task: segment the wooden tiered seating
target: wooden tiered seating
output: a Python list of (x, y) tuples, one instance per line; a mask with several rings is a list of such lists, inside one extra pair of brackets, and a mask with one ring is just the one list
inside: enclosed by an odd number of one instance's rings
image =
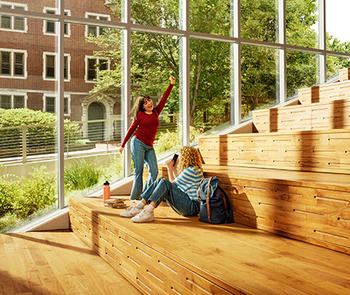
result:
[(168, 207), (160, 207), (155, 210), (155, 221), (151, 223), (135, 224), (128, 219), (119, 216), (121, 209), (104, 208), (102, 199), (92, 198), (70, 198), (70, 212), (72, 228), (76, 234), (114, 268), (132, 283), (144, 294), (189, 294), (298, 294), (347, 294), (350, 281), (350, 260), (348, 255), (294, 240), (283, 238), (276, 235), (237, 224), (219, 225), (211, 225), (199, 222), (198, 217), (184, 218)]
[[(104, 208), (101, 199), (81, 198), (70, 199), (70, 217), (74, 232), (144, 294), (349, 294), (350, 280), (350, 129), (343, 129), (349, 125), (350, 71), (346, 69), (340, 73), (340, 81), (330, 85), (323, 85), (299, 91), (299, 98), (303, 105), (254, 112), (254, 123), (260, 133), (219, 135), (199, 138), (199, 147), (205, 162), (204, 169), (205, 177), (218, 176), (224, 190), (228, 193), (234, 213), (235, 224), (215, 226), (198, 222), (198, 217), (186, 218), (177, 215), (168, 207), (157, 208), (154, 222), (149, 224), (133, 224), (129, 219), (121, 218), (118, 209)], [(166, 168), (162, 167), (160, 176), (167, 177)]]
[(349, 69), (345, 69), (340, 71), (339, 75), (342, 80), (338, 82), (316, 86), (299, 90), (298, 94), (298, 98), (301, 103), (301, 105), (253, 111), (253, 123), (256, 129), (259, 133), (274, 132), (279, 132), (303, 130), (317, 130), (340, 129), (350, 128), (350, 88)]

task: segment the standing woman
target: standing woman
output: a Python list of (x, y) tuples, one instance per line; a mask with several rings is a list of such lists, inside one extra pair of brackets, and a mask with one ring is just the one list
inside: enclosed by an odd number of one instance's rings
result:
[(127, 142), (136, 129), (135, 135), (132, 137), (130, 145), (131, 153), (134, 164), (134, 180), (130, 200), (140, 199), (140, 194), (142, 193), (143, 183), (143, 167), (145, 162), (149, 171), (149, 176), (146, 185), (145, 190), (154, 182), (158, 174), (158, 169), (156, 156), (153, 147), (153, 142), (155, 138), (159, 124), (159, 115), (163, 109), (175, 83), (175, 78), (170, 75), (170, 84), (164, 93), (158, 105), (154, 108), (152, 99), (148, 96), (144, 95), (138, 96), (138, 97), (132, 109), (132, 114), (134, 115), (134, 119), (125, 137), (119, 150), (121, 154)]

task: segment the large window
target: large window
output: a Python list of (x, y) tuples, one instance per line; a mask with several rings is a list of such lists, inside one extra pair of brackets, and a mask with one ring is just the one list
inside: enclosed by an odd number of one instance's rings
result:
[[(38, 176), (48, 172), (48, 183), (55, 184), (53, 190), (45, 191), (45, 187), (39, 189), (49, 196), (49, 208), (65, 207), (64, 196), (87, 193), (101, 186), (101, 181), (108, 179), (113, 181), (124, 175), (130, 175), (131, 167), (130, 154), (127, 147), (122, 159), (117, 151), (132, 118), (129, 114), (133, 102), (138, 94), (149, 94), (156, 104), (168, 85), (170, 73), (176, 78), (176, 84), (161, 115), (159, 130), (155, 143), (158, 159), (170, 154), (182, 144), (195, 144), (199, 135), (230, 131), (239, 123), (250, 118), (251, 111), (291, 99), (301, 88), (319, 84), (336, 75), (339, 69), (349, 66), (350, 50), (349, 31), (341, 16), (348, 6), (348, 0), (239, 0), (110, 0), (62, 1), (62, 16), (56, 4), (62, 0), (58, 0), (39, 5), (39, 1), (27, 1), (30, 5), (0, 0), (0, 105), (1, 117), (8, 114), (15, 119), (10, 126), (0, 125), (0, 174), (1, 180), (14, 166), (1, 160), (11, 158), (19, 159), (29, 167), (29, 163), (40, 158), (46, 171), (35, 172), (35, 177), (27, 171), (27, 180), (20, 178), (18, 183), (37, 180)], [(38, 115), (38, 125), (34, 128), (16, 124), (22, 120), (30, 121)], [(83, 171), (93, 171), (92, 181), (79, 186), (86, 178), (79, 173)], [(78, 173), (81, 178), (77, 185), (72, 182)], [(63, 33), (58, 30), (59, 24), (65, 27)], [(14, 128), (10, 133), (1, 128)], [(57, 138), (57, 130), (65, 135)], [(103, 163), (111, 169), (96, 164)], [(62, 169), (55, 168), (57, 162)]]
[[(44, 34), (51, 35), (56, 35), (57, 33), (57, 27), (58, 23), (54, 21), (46, 20), (45, 19), (43, 30)], [(64, 33), (65, 37), (69, 37), (70, 35), (70, 24), (68, 23), (64, 23)], [(44, 9), (44, 13), (51, 14), (57, 14), (57, 9), (55, 8), (49, 8), (45, 7)], [(70, 10), (65, 10), (64, 13), (65, 16), (70, 15)]]
[(14, 94), (8, 93), (10, 94), (0, 93), (0, 108), (7, 109), (24, 108), (26, 104), (26, 95), (24, 94)]
[[(2, 15), (4, 14), (0, 15), (0, 30), (9, 31), (27, 32), (27, 19), (23, 17), (14, 16), (8, 15)], [(27, 5), (18, 3), (6, 2), (0, 1), (0, 8), (12, 9), (22, 11), (27, 10)]]
[(27, 52), (23, 50), (3, 49), (0, 48), (0, 77), (3, 78), (26, 78), (27, 73), (26, 68), (26, 62)]
[[(44, 66), (43, 71), (43, 79), (46, 80), (56, 80), (56, 73), (57, 69), (56, 68), (57, 58), (57, 54), (55, 53), (44, 52), (43, 55), (44, 62), (43, 63)], [(64, 77), (65, 81), (69, 81), (70, 79), (70, 55), (65, 53), (64, 58)]]

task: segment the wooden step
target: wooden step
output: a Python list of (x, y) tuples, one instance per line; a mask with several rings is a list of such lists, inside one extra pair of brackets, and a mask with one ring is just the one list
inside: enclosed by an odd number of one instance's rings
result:
[(327, 102), (331, 101), (335, 99), (345, 99), (350, 98), (350, 80), (345, 80), (347, 81), (342, 81), (328, 84), (324, 84), (319, 86), (314, 86), (309, 88), (299, 89), (298, 94), (299, 101), (304, 105), (308, 105), (314, 103), (323, 102)]
[(346, 68), (339, 70), (339, 81), (343, 81), (350, 80), (350, 68)]
[(268, 168), (307, 171), (327, 172), (336, 173), (350, 173), (350, 130), (326, 130), (322, 131), (309, 131), (262, 134), (257, 133), (251, 134), (218, 135), (214, 136), (204, 136), (199, 138), (199, 147), (206, 164), (216, 165), (253, 167), (260, 168)]
[(301, 131), (310, 130), (346, 129), (350, 127), (350, 99), (340, 99), (325, 103), (318, 103), (307, 105), (297, 105), (253, 111), (253, 122), (256, 129), (259, 133), (276, 132)]
[(26, 233), (0, 234), (0, 294), (8, 295), (23, 294), (58, 294), (62, 295), (81, 294), (110, 295), (118, 294), (131, 295), (141, 294), (128, 281), (119, 274), (114, 271), (112, 267), (100, 258), (94, 251), (90, 249), (72, 232), (32, 232)]
[(74, 232), (117, 270), (145, 294), (290, 294), (346, 294), (350, 281), (350, 260), (348, 255), (294, 240), (288, 239), (269, 233), (237, 224), (223, 225), (211, 225), (199, 222), (197, 217), (186, 218), (178, 215), (168, 207), (160, 207), (155, 210), (155, 221), (151, 223), (135, 224), (128, 219), (119, 216), (120, 209), (105, 208), (101, 199), (83, 198), (72, 198), (70, 202), (70, 216)]

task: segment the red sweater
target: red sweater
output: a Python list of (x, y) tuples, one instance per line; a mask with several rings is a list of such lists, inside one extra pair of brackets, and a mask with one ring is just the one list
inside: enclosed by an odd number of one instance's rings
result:
[(170, 84), (167, 89), (164, 93), (160, 101), (157, 106), (153, 109), (152, 114), (147, 114), (141, 111), (138, 111), (137, 115), (134, 119), (123, 141), (121, 146), (124, 147), (126, 143), (129, 139), (137, 127), (135, 137), (141, 141), (146, 145), (153, 146), (153, 142), (159, 125), (159, 115), (163, 109), (174, 85)]

